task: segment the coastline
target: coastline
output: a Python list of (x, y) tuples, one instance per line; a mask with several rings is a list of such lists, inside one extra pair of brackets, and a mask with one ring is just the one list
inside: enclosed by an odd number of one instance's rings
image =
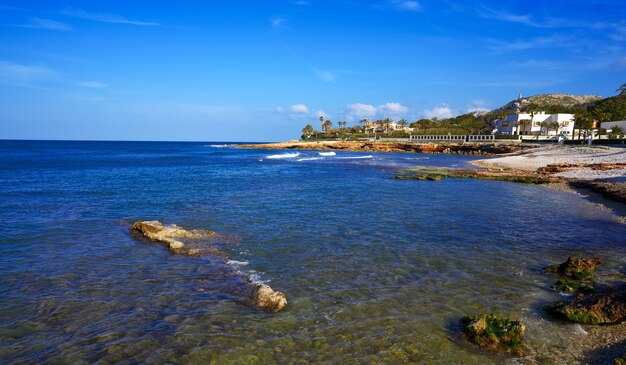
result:
[(512, 178), (543, 180), (563, 185), (567, 189), (579, 192), (591, 191), (599, 194), (608, 200), (626, 204), (626, 149), (617, 147), (579, 146), (571, 146), (551, 145), (545, 146), (516, 144), (504, 142), (488, 143), (418, 143), (398, 141), (317, 141), (313, 142), (295, 140), (284, 142), (238, 145), (237, 148), (246, 149), (291, 150), (322, 150), (364, 152), (390, 152), (450, 154), (493, 157), (470, 162), (480, 169), (469, 173), (477, 178), (489, 177), (496, 180), (500, 177), (508, 181), (515, 180)]
[(531, 147), (526, 145), (506, 143), (424, 143), (397, 141), (314, 141), (310, 142), (296, 140), (292, 141), (271, 143), (238, 145), (237, 148), (248, 149), (262, 149), (279, 150), (284, 149), (289, 150), (293, 149), (304, 150), (327, 150), (342, 151), (365, 152), (398, 152), (421, 153), (431, 153), (454, 154), (484, 156), (495, 156), (512, 153)]

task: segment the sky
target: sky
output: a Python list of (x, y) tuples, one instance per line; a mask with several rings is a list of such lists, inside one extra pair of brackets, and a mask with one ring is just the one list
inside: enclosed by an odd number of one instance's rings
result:
[(497, 108), (521, 95), (552, 93), (610, 96), (626, 81), (626, 3), (622, 0), (480, 1), (373, 0), (195, 1), (0, 1), (0, 139), (228, 141), (277, 141), (298, 138), (307, 122), (320, 129), (319, 116), (352, 124), (363, 118), (403, 118), (411, 122), (424, 117), (450, 117), (471, 111)]

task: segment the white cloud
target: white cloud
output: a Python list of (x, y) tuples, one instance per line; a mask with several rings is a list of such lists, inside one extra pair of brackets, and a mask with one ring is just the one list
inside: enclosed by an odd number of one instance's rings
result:
[(422, 9), (420, 4), (418, 1), (410, 0), (390, 0), (390, 4), (394, 7), (398, 9), (412, 11), (421, 11)]
[(97, 89), (100, 88), (104, 88), (108, 87), (108, 85), (97, 81), (81, 81), (83, 82), (78, 82), (78, 85), (85, 88), (93, 88)]
[(469, 113), (477, 111), (483, 111), (487, 112), (491, 110), (487, 107), (487, 103), (483, 100), (472, 100), (469, 104), (466, 110), (467, 113)]
[(29, 23), (21, 25), (14, 25), (17, 27), (25, 28), (42, 29), (63, 31), (67, 31), (72, 30), (72, 27), (67, 24), (60, 22), (52, 20), (39, 18), (36, 17), (31, 19)]
[(324, 119), (332, 119), (332, 116), (328, 113), (323, 110), (318, 110), (315, 114), (317, 119), (319, 119), (320, 116), (324, 117)]
[(307, 106), (303, 104), (301, 104), (291, 105), (290, 110), (291, 112), (297, 114), (302, 114), (310, 112)]
[(378, 107), (378, 109), (379, 113), (388, 115), (392, 117), (397, 117), (404, 113), (408, 112), (408, 108), (405, 106), (399, 103), (393, 102), (389, 102), (387, 103), (382, 105)]
[(278, 31), (284, 29), (286, 20), (284, 18), (280, 17), (277, 17), (270, 19), (270, 24), (272, 28), (276, 31)]
[(159, 26), (160, 24), (155, 22), (151, 22), (131, 20), (121, 16), (115, 14), (97, 13), (89, 13), (85, 11), (80, 9), (76, 9), (69, 7), (59, 12), (63, 15), (78, 18), (94, 21), (108, 23), (128, 24), (132, 25), (145, 26)]
[(427, 118), (431, 118), (435, 117), (439, 119), (446, 118), (452, 118), (455, 114), (455, 112), (450, 108), (446, 105), (445, 104), (440, 106), (439, 106), (432, 109), (428, 109), (423, 111), (422, 114)]
[(353, 104), (347, 105), (348, 113), (358, 118), (369, 118), (374, 117), (377, 113), (377, 109), (375, 106), (361, 103), (357, 103)]
[(334, 83), (335, 81), (335, 74), (329, 71), (325, 71), (315, 70), (315, 74), (323, 80), (330, 83)]
[(50, 69), (44, 66), (36, 66), (17, 64), (0, 60), (0, 81), (11, 83), (26, 83), (51, 78), (57, 75), (57, 73)]

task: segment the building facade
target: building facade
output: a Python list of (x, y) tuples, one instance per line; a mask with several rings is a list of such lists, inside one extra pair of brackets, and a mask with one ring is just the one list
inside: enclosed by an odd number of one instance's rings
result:
[(529, 113), (517, 113), (509, 115), (506, 119), (497, 121), (497, 132), (502, 134), (519, 135), (557, 135), (564, 134), (570, 137), (573, 133), (574, 127), (574, 115), (565, 113), (547, 114), (544, 112), (538, 112), (533, 115)]

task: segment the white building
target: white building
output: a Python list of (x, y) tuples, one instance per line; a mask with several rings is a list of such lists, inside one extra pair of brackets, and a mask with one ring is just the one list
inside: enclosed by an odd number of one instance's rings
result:
[(574, 115), (562, 113), (552, 114), (547, 114), (544, 112), (538, 112), (533, 115), (526, 113), (518, 113), (509, 115), (506, 119), (497, 121), (497, 129), (498, 133), (514, 135), (558, 135), (564, 133), (570, 136), (573, 134), (574, 126)]

